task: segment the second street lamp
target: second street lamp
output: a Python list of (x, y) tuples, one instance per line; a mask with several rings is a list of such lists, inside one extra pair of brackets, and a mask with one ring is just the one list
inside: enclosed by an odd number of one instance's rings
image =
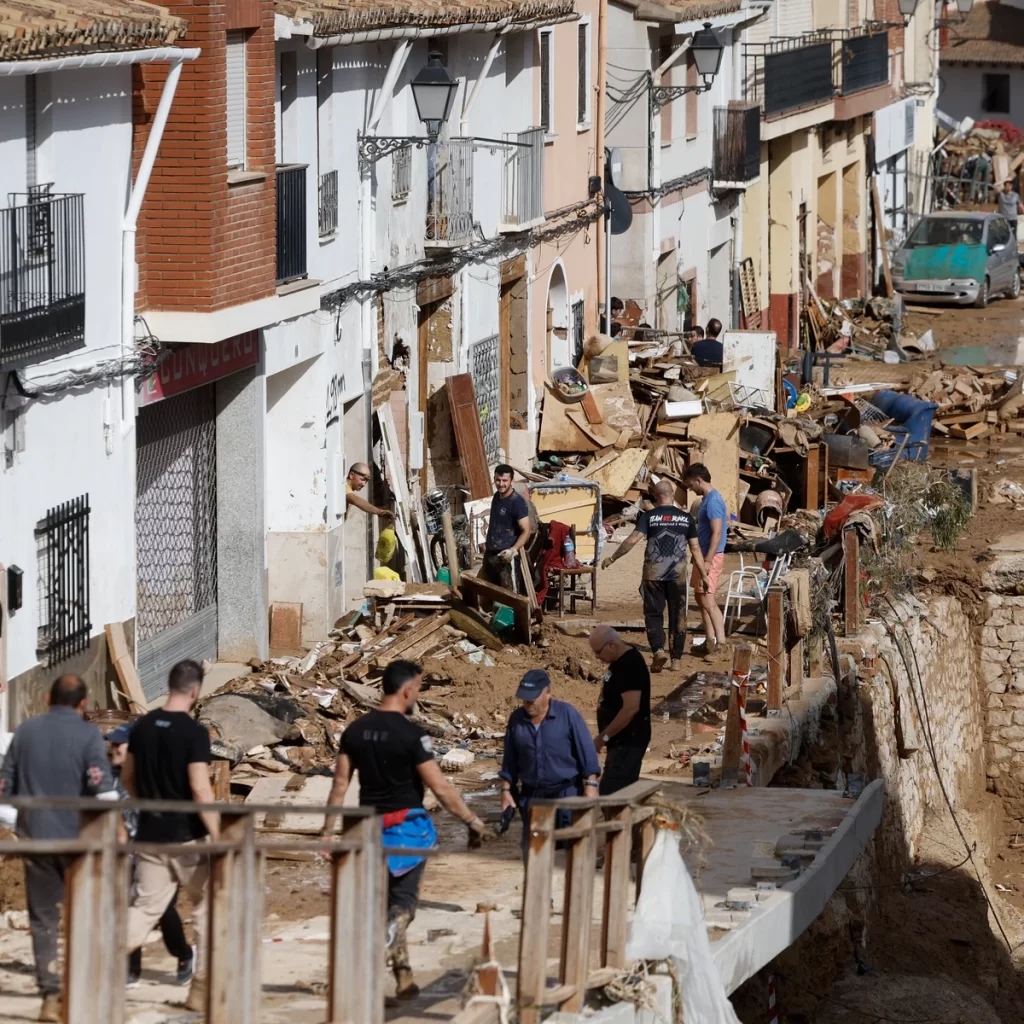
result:
[(709, 90), (720, 67), (724, 48), (710, 22), (705, 22), (704, 27), (695, 34), (690, 47), (696, 69), (704, 82), (700, 85), (661, 86), (651, 88), (653, 109), (656, 112), (676, 98), (691, 92), (700, 92)]

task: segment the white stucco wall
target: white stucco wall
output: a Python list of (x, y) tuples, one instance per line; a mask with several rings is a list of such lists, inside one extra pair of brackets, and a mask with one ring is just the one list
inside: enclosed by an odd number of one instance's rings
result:
[[(132, 618), (135, 605), (134, 552), (134, 432), (120, 436), (121, 398), (119, 387), (97, 384), (24, 405), (25, 450), (15, 455), (11, 466), (0, 455), (0, 563), (24, 569), (24, 606), (11, 616), (7, 644), (7, 676), (14, 677), (36, 665), (37, 630), (40, 624), (40, 594), (35, 527), (51, 507), (88, 493), (90, 501), (90, 613), (93, 635), (102, 633), (104, 623)], [(26, 368), (21, 374), (30, 380), (68, 368), (84, 368), (117, 354), (119, 342), (120, 276), (120, 226), (126, 199), (131, 158), (131, 104), (129, 68), (63, 71), (51, 75), (50, 103), (41, 111), (37, 182), (53, 181), (55, 193), (83, 193), (86, 273), (85, 347), (56, 360)], [(25, 78), (0, 79), (0, 199), (26, 189)], [(0, 391), (10, 392), (14, 385), (0, 373)]]
[[(1004, 120), (1019, 125), (1024, 124), (1024, 68), (988, 66), (965, 66), (940, 63), (939, 74), (940, 89), (937, 104), (940, 110), (959, 121), (968, 116), (977, 121), (986, 120)], [(982, 108), (983, 74), (1010, 74), (1010, 109), (1008, 113), (985, 112)]]

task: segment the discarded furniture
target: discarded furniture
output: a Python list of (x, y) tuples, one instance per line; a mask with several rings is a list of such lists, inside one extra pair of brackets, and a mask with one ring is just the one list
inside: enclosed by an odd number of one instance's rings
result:
[[(559, 619), (565, 616), (565, 598), (569, 597), (570, 607), (570, 614), (576, 614), (576, 602), (580, 600), (589, 602), (591, 614), (596, 614), (596, 596), (597, 582), (596, 565), (579, 565), (573, 568), (555, 567), (549, 570), (549, 594), (553, 599), (554, 593), (553, 587), (557, 587), (557, 603)], [(584, 583), (589, 578), (589, 589)], [(568, 579), (568, 588), (565, 586)]]
[(767, 570), (760, 566), (745, 566), (741, 555), (741, 568), (730, 573), (729, 583), (724, 610), (725, 630), (729, 634), (730, 613), (734, 621), (741, 613), (743, 604), (749, 602), (761, 605), (769, 588), (780, 581), (788, 570), (792, 555), (779, 555)]

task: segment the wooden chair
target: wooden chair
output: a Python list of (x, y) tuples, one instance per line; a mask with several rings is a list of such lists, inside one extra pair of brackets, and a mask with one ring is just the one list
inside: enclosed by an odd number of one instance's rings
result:
[[(565, 616), (565, 598), (569, 597), (570, 607), (570, 614), (576, 614), (576, 601), (581, 600), (589, 602), (592, 614), (596, 613), (596, 565), (580, 564), (573, 568), (552, 568), (549, 572), (549, 595), (554, 598), (554, 588), (557, 587), (557, 604), (559, 619)], [(584, 584), (589, 576), (589, 590)]]

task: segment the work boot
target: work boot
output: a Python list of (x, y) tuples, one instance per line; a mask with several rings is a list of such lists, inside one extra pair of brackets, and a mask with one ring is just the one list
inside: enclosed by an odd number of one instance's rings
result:
[(43, 996), (38, 1021), (45, 1022), (61, 1022), (61, 1002), (59, 994), (43, 994)]
[(654, 653), (652, 661), (651, 670), (652, 673), (660, 673), (666, 666), (669, 662), (669, 655), (663, 650), (659, 650)]
[(408, 967), (404, 967), (400, 968), (396, 967), (394, 972), (396, 979), (396, 998), (401, 1001), (406, 1001), (411, 1000), (417, 997), (420, 991), (419, 986), (415, 983), (412, 970)]
[(205, 978), (201, 979), (193, 976), (189, 989), (185, 1004), (186, 1008), (194, 1012), (205, 1013), (206, 1009), (207, 987)]

